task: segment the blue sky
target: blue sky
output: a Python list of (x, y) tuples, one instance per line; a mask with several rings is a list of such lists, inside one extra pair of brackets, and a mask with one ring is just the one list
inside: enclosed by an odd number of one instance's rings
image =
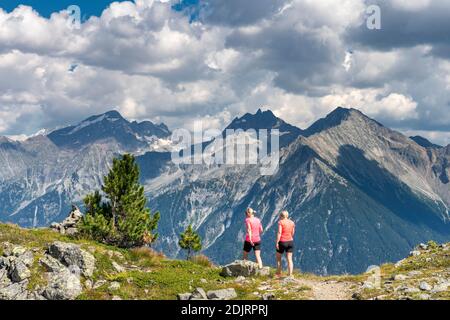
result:
[[(65, 9), (71, 5), (77, 5), (81, 8), (83, 17), (85, 19), (91, 16), (100, 16), (104, 9), (108, 7), (111, 2), (124, 2), (124, 0), (59, 0), (55, 1), (47, 0), (2, 0), (0, 6), (2, 8), (8, 12), (10, 12), (16, 8), (20, 4), (33, 7), (40, 15), (48, 18), (53, 12), (58, 12)], [(181, 0), (173, 5), (173, 9), (177, 11), (187, 11), (191, 16), (191, 20), (196, 18), (198, 14), (197, 9), (200, 0)]]
[[(20, 4), (32, 6), (36, 10), (44, 17), (49, 17), (51, 13), (60, 11), (65, 9), (71, 5), (79, 5), (82, 11), (83, 17), (89, 17), (93, 15), (99, 16), (104, 9), (111, 3), (116, 1), (110, 0), (2, 0), (0, 6), (4, 9), (9, 12), (15, 9)], [(123, 1), (115, 0), (119, 2)]]

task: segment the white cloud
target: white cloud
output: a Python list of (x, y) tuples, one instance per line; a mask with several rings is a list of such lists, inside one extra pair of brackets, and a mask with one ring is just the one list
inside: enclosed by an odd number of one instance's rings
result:
[[(384, 51), (352, 46), (345, 32), (362, 24), (365, 6), (364, 0), (327, 1), (301, 0), (279, 1), (280, 6), (268, 5), (252, 12), (254, 1), (209, 1), (217, 10), (201, 21), (191, 23), (188, 17), (171, 9), (171, 3), (151, 0), (138, 0), (134, 2), (115, 2), (99, 17), (92, 17), (77, 30), (68, 28), (64, 12), (54, 14), (47, 20), (28, 7), (22, 6), (10, 13), (0, 10), (0, 134), (20, 135), (33, 133), (40, 128), (75, 122), (86, 116), (117, 107), (128, 118), (164, 121), (171, 127), (191, 127), (194, 121), (204, 117), (211, 128), (222, 128), (235, 116), (264, 107), (272, 109), (277, 115), (292, 123), (304, 128), (339, 105), (357, 108), (389, 125), (436, 131), (450, 129), (448, 89), (450, 85), (448, 61), (431, 57), (432, 46), (419, 46)], [(426, 5), (425, 1), (397, 1), (395, 5), (415, 10)], [(78, 67), (72, 72), (67, 71), (74, 63)], [(216, 23), (210, 17), (221, 18)], [(230, 18), (229, 11), (237, 14)]]
[(412, 98), (398, 93), (393, 93), (385, 94), (382, 90), (374, 89), (367, 89), (359, 90), (355, 89), (349, 90), (344, 89), (343, 92), (329, 95), (321, 99), (322, 106), (332, 105), (357, 108), (366, 114), (373, 117), (385, 119), (389, 118), (391, 119), (398, 120), (415, 119), (418, 115), (416, 110), (417, 104)]

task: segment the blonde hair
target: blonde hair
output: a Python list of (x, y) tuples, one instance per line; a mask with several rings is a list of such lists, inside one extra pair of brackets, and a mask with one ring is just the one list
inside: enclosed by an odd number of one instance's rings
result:
[(289, 215), (288, 211), (284, 210), (280, 213), (280, 218), (283, 219), (288, 219), (289, 217)]
[(252, 208), (247, 208), (245, 214), (246, 212), (247, 217), (253, 216), (255, 212)]

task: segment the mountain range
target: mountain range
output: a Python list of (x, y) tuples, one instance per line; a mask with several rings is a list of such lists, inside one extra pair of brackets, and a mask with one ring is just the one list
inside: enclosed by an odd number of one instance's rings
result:
[(174, 164), (171, 160), (172, 143), (170, 130), (163, 124), (158, 125), (148, 121), (131, 123), (115, 111), (91, 117), (77, 124), (19, 142), (0, 137), (0, 215), (0, 220), (28, 227), (46, 226), (66, 217), (72, 203), (80, 205), (84, 196), (91, 191), (98, 188), (111, 163), (112, 158), (126, 152), (134, 153), (141, 170), (141, 178), (151, 209), (160, 211), (159, 238), (156, 247), (172, 258), (182, 255), (177, 245), (179, 233), (191, 223), (203, 238), (204, 253), (221, 265), (241, 256), (244, 233), (243, 221), (245, 208), (250, 206), (256, 210), (266, 230), (263, 236), (263, 261), (272, 264), (277, 220), (280, 210), (287, 209), (297, 225), (295, 263), (303, 271), (324, 274), (358, 273), (365, 270), (368, 266), (401, 259), (418, 243), (430, 240), (441, 242), (450, 241), (450, 145), (442, 148), (420, 137), (408, 137), (386, 127), (357, 110), (339, 107), (306, 129), (301, 129), (287, 123), (268, 110), (236, 118), (224, 129), (278, 129), (280, 133), (280, 163), (278, 172), (270, 176), (261, 176), (259, 165), (200, 165)]

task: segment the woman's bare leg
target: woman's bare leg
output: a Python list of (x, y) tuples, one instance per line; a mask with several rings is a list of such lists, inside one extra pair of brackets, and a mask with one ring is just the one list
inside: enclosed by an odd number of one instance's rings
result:
[(243, 252), (243, 260), (247, 260), (248, 258), (248, 252), (244, 251)]
[(281, 254), (277, 252), (276, 254), (277, 266), (277, 273), (276, 273), (278, 276), (281, 275), (282, 269), (282, 256)]
[(256, 260), (260, 269), (264, 266), (263, 265), (261, 257), (261, 251), (259, 250), (255, 250), (255, 254)]
[(288, 275), (291, 276), (293, 275), (293, 254), (292, 252), (288, 252), (287, 254), (288, 266)]

